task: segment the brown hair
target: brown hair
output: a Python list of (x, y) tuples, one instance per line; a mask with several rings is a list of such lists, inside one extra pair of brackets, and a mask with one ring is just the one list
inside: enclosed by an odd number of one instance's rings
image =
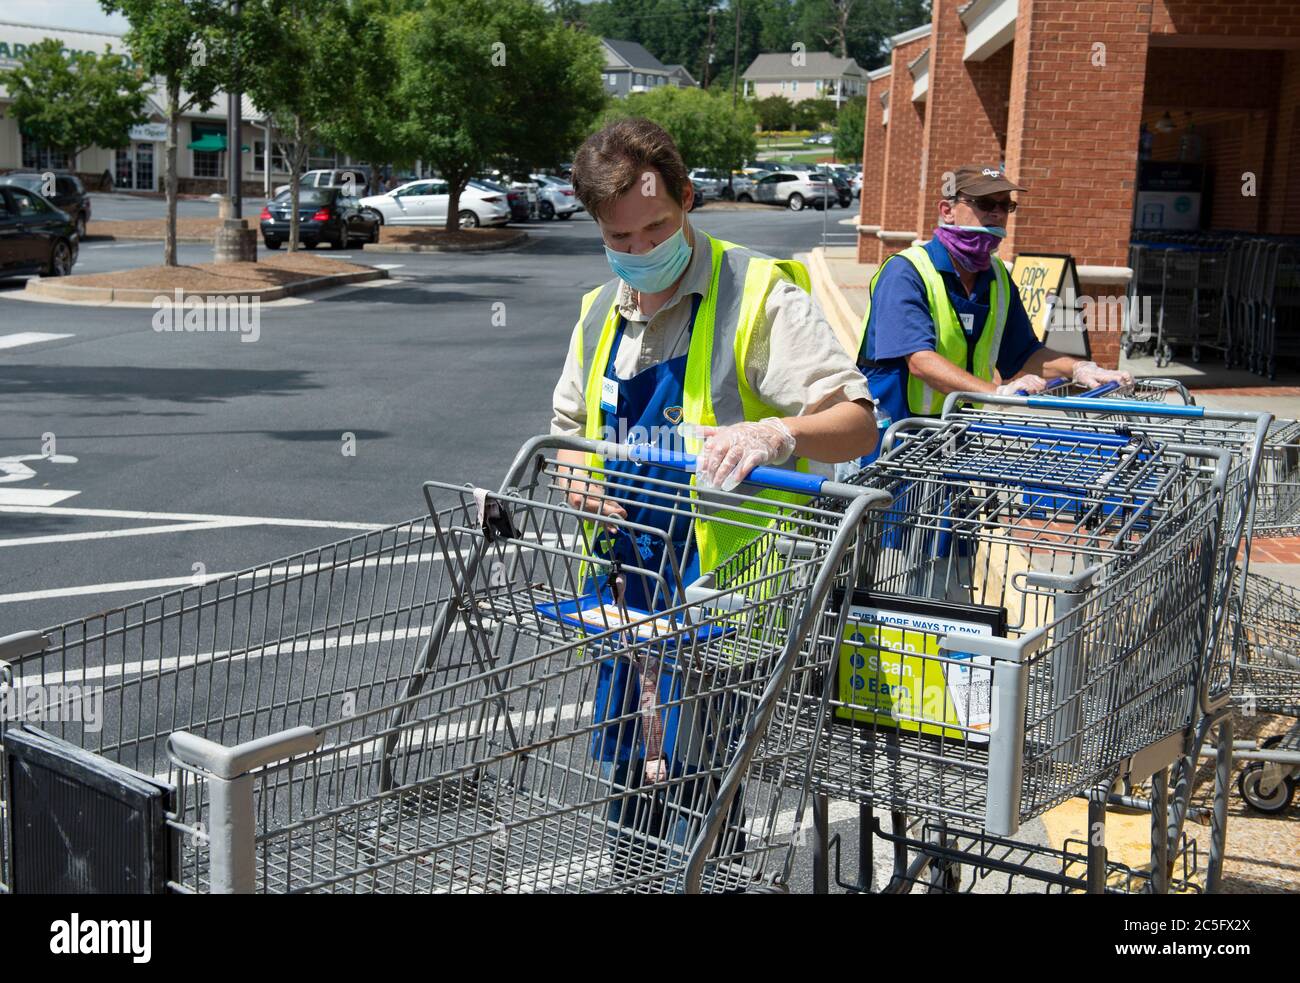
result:
[(575, 155), (571, 179), (577, 198), (594, 218), (600, 218), (604, 209), (632, 188), (647, 167), (655, 169), (666, 183), (668, 193), (679, 206), (683, 204), (684, 192), (689, 176), (681, 155), (669, 134), (654, 122), (643, 118), (627, 118), (610, 123), (586, 139)]

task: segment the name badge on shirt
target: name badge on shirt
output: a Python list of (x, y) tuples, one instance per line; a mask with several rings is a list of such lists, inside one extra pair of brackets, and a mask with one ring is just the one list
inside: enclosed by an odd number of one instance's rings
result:
[(602, 409), (612, 413), (616, 413), (618, 408), (618, 384), (616, 380), (608, 377), (603, 377), (601, 383), (601, 405)]
[(974, 313), (964, 312), (959, 314), (960, 319), (965, 333), (970, 336), (974, 331), (974, 322), (975, 318)]

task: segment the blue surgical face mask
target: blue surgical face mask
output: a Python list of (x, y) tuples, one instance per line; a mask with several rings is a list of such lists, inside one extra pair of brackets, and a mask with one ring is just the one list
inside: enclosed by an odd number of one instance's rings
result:
[(683, 225), (668, 238), (646, 253), (637, 255), (618, 252), (605, 245), (606, 258), (612, 271), (632, 288), (643, 293), (656, 293), (667, 289), (684, 271), (692, 256), (692, 246), (688, 243), (684, 234), (685, 216)]

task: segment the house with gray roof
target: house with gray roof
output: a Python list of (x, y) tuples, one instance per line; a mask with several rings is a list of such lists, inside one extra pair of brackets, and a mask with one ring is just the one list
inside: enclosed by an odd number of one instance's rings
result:
[(830, 98), (837, 102), (865, 93), (865, 73), (853, 58), (840, 58), (829, 52), (796, 50), (788, 52), (760, 53), (742, 75), (746, 97), (763, 98), (775, 95), (783, 96), (796, 103), (808, 99)]

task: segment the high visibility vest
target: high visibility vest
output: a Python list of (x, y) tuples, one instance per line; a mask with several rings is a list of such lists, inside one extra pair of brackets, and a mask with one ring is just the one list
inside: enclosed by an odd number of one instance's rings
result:
[[(789, 280), (811, 293), (811, 282), (806, 268), (797, 261), (776, 259), (696, 230), (696, 247), (711, 251), (711, 277), (708, 290), (701, 302), (689, 345), (684, 382), (682, 421), (710, 427), (782, 415), (780, 411), (764, 403), (752, 387), (745, 371), (756, 327), (764, 317), (764, 305), (769, 292), (779, 280)], [(586, 438), (602, 440), (601, 389), (619, 319), (617, 299), (621, 280), (615, 278), (583, 296), (580, 319), (581, 331), (574, 334), (577, 364), (586, 370)], [(693, 528), (702, 572), (709, 572), (753, 540), (765, 527), (756, 525), (752, 532), (723, 521), (696, 521)], [(754, 525), (757, 518), (717, 508), (709, 512), (710, 517)], [(806, 502), (808, 497), (766, 490), (758, 497), (784, 503)], [(600, 457), (588, 455), (588, 467), (599, 475)], [(699, 453), (698, 441), (686, 441), (687, 452)], [(800, 457), (793, 466), (806, 473), (809, 463)]]
[[(866, 316), (862, 322), (862, 336), (858, 337), (860, 351), (870, 315), (871, 297), (881, 273), (890, 260), (901, 257), (912, 263), (920, 275), (926, 291), (929, 310), (936, 329), (936, 351), (944, 359), (987, 382), (993, 381), (1009, 309), (1010, 279), (1004, 264), (996, 257), (991, 258), (994, 276), (989, 299), (989, 312), (973, 353), (969, 352), (967, 339), (942, 279), (926, 249), (921, 246), (912, 246), (887, 259), (877, 270), (870, 282)], [(917, 376), (909, 373), (907, 393), (909, 411), (917, 415), (938, 416), (942, 411), (945, 394), (933, 389)]]

